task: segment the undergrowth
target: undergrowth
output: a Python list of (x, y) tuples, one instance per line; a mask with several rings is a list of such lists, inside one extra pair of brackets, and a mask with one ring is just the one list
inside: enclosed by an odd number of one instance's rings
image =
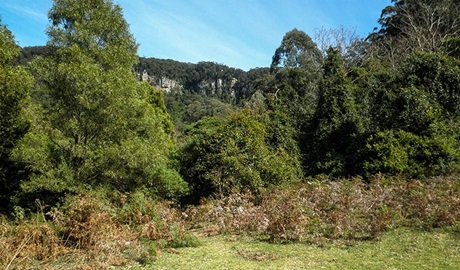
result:
[(0, 269), (54, 269), (54, 264), (71, 269), (101, 269), (111, 266), (118, 266), (147, 263), (154, 259), (157, 254), (161, 249), (200, 245), (198, 239), (188, 232), (181, 216), (181, 212), (166, 202), (158, 202), (145, 197), (140, 191), (129, 195), (120, 194), (116, 197), (109, 200), (97, 194), (90, 194), (68, 198), (64, 204), (45, 213), (40, 211), (30, 218), (12, 221), (2, 216), (0, 223), (0, 249), (3, 253), (0, 257)]
[(359, 179), (332, 181), (314, 181), (284, 188), (267, 189), (255, 197), (250, 193), (236, 194), (217, 200), (209, 200), (197, 207), (191, 207), (186, 211), (190, 222), (196, 226), (201, 227), (205, 234), (236, 233), (246, 233), (263, 237), (268, 237), (274, 241), (303, 241), (322, 245), (325, 241), (336, 240), (348, 242), (358, 240), (376, 239), (383, 232), (400, 227), (411, 227), (425, 230), (452, 225), (460, 220), (460, 178), (456, 176), (434, 178), (424, 181), (410, 180), (394, 177), (388, 178), (378, 175), (368, 184)]
[(67, 198), (62, 205), (50, 209), (37, 201), (38, 213), (26, 218), (19, 208), (11, 219), (0, 215), (0, 269), (53, 269), (57, 267), (73, 269), (99, 269), (113, 266), (142, 265), (151, 263), (163, 249), (173, 251), (181, 247), (192, 247), (200, 245), (199, 236), (222, 234), (246, 234), (254, 237), (277, 242), (300, 242), (321, 245), (332, 243), (352, 244), (357, 241), (379, 238), (382, 233), (402, 226), (425, 230), (460, 224), (460, 178), (456, 176), (429, 179), (424, 181), (410, 180), (395, 177), (389, 178), (379, 175), (368, 184), (359, 179), (331, 181), (327, 180), (317, 180), (289, 186), (266, 189), (255, 195), (248, 192), (219, 199), (205, 198), (200, 205), (181, 208), (170, 202), (152, 200), (139, 191), (129, 194), (114, 194), (104, 196), (95, 192)]

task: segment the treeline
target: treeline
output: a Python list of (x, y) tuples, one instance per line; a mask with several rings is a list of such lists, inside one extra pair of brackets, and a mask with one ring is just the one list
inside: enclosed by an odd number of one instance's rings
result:
[(320, 175), (330, 179), (357, 176), (366, 181), (376, 174), (402, 175), (408, 178), (425, 179), (432, 176), (458, 173), (460, 162), (459, 127), (460, 62), (459, 57), (459, 15), (456, 1), (394, 1), (393, 5), (384, 9), (379, 20), (381, 27), (365, 38), (354, 38), (350, 30), (322, 30), (314, 37), (318, 44), (308, 35), (296, 29), (286, 33), (279, 48), (275, 52), (269, 74), (258, 78), (255, 91), (242, 110), (237, 110), (224, 119), (206, 117), (191, 126), (184, 132), (188, 140), (181, 153), (181, 173), (189, 184), (196, 199), (203, 195), (224, 195), (249, 189), (255, 192), (263, 187), (299, 181)]
[[(175, 198), (187, 192), (187, 184), (178, 173), (173, 157), (176, 148), (173, 125), (164, 105), (163, 93), (144, 82), (139, 82), (133, 72), (133, 65), (138, 62), (137, 44), (128, 29), (128, 25), (122, 15), (121, 7), (105, 0), (87, 0), (78, 2), (70, 1), (55, 1), (49, 13), (51, 24), (47, 31), (49, 39), (43, 55), (35, 58), (24, 67), (15, 64), (20, 53), (19, 47), (15, 44), (13, 34), (1, 24), (1, 112), (1, 135), (0, 199), (1, 211), (18, 215), (26, 209), (36, 210), (36, 200), (49, 207), (59, 202), (68, 195), (83, 194), (92, 190), (101, 190), (105, 193), (126, 193), (144, 189), (146, 195), (158, 198)], [(37, 49), (30, 54), (42, 53)]]
[[(169, 60), (138, 58), (136, 41), (129, 32), (120, 7), (107, 0), (85, 0), (77, 4), (72, 1), (55, 1), (49, 13), (51, 24), (48, 30), (49, 40), (47, 46), (21, 50), (15, 43), (13, 34), (1, 24), (1, 139), (0, 196), (3, 213), (15, 213), (34, 208), (36, 198), (52, 206), (67, 196), (97, 190), (109, 196), (142, 192), (152, 198), (165, 198), (185, 203), (194, 203), (207, 196), (222, 196), (247, 190), (257, 195), (263, 188), (308, 181), (318, 176), (330, 179), (357, 176), (365, 181), (380, 173), (422, 179), (433, 176), (457, 173), (460, 167), (460, 43), (457, 1), (395, 1), (383, 11), (379, 20), (381, 27), (365, 38), (356, 37), (348, 30), (320, 30), (313, 39), (301, 30), (295, 29), (286, 33), (274, 54), (271, 67), (245, 71), (210, 62), (191, 64)], [(175, 81), (166, 94), (143, 81), (162, 88), (164, 80)]]
[(167, 88), (161, 83), (165, 80), (174, 80), (178, 84), (174, 87), (168, 88), (168, 92), (171, 91), (175, 93), (194, 93), (208, 96), (218, 98), (227, 103), (239, 104), (242, 100), (249, 98), (254, 93), (254, 87), (253, 83), (255, 76), (268, 72), (268, 68), (256, 68), (246, 72), (240, 69), (229, 67), (225, 65), (212, 62), (200, 62), (196, 64), (180, 62), (168, 59), (145, 58), (141, 57), (139, 62), (135, 67), (135, 71), (141, 75), (145, 73), (155, 86)]
[[(163, 59), (139, 57), (139, 61), (132, 67), (140, 80), (146, 81), (155, 87), (164, 90), (165, 93), (190, 95), (197, 94), (204, 96), (218, 99), (226, 103), (233, 104), (239, 104), (250, 97), (255, 91), (255, 87), (254, 83), (258, 77), (269, 73), (269, 68), (256, 68), (246, 71), (213, 62), (185, 63), (169, 59)], [(32, 46), (22, 48), (17, 60), (19, 64), (25, 65), (38, 56), (50, 55), (55, 49), (49, 46)]]
[(141, 58), (138, 64), (134, 68), (140, 79), (147, 81), (153, 86), (164, 91), (165, 104), (171, 116), (177, 131), (182, 134), (184, 127), (206, 116), (221, 116), (225, 115), (236, 107), (241, 107), (255, 92), (259, 78), (270, 73), (269, 68), (257, 68), (247, 71), (212, 62), (200, 62), (196, 64), (179, 62), (169, 59)]

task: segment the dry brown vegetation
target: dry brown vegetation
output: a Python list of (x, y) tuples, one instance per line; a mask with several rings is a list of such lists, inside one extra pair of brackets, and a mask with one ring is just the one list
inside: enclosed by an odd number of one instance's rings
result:
[(225, 233), (239, 234), (243, 233), (276, 241), (291, 241), (311, 243), (319, 245), (332, 242), (348, 244), (358, 240), (377, 238), (383, 232), (400, 227), (411, 227), (426, 230), (456, 224), (460, 219), (460, 178), (456, 176), (429, 179), (425, 181), (408, 180), (377, 176), (368, 185), (360, 179), (334, 181), (318, 180), (292, 186), (266, 190), (254, 196), (250, 193), (236, 194), (220, 199), (203, 200), (199, 206), (190, 206), (183, 210), (171, 203), (154, 201), (137, 192), (128, 196), (122, 195), (113, 196), (110, 201), (95, 194), (68, 198), (64, 204), (49, 211), (42, 211), (28, 219), (19, 219), (14, 222), (2, 216), (0, 222), (0, 267), (4, 269), (52, 269), (58, 266), (76, 269), (97, 269), (123, 265), (144, 264), (151, 262), (161, 250), (187, 246), (195, 246), (199, 244), (196, 234), (203, 236)]
[(204, 224), (203, 230), (209, 234), (229, 232), (234, 233), (246, 232), (257, 235), (268, 236), (275, 241), (306, 241), (316, 243), (337, 239), (346, 241), (375, 238), (385, 231), (399, 227), (409, 227), (428, 229), (452, 225), (460, 220), (460, 182), (458, 176), (435, 178), (421, 182), (416, 180), (409, 181), (398, 178), (387, 179), (379, 174), (368, 185), (359, 179), (336, 181), (316, 181), (285, 188), (270, 189), (264, 192), (255, 200), (251, 194), (236, 194), (220, 200), (210, 201), (198, 207), (191, 207), (187, 212), (192, 224)]
[(188, 234), (180, 217), (180, 212), (166, 203), (158, 203), (143, 197), (141, 193), (135, 193), (131, 197), (121, 196), (114, 201), (108, 202), (96, 196), (79, 196), (67, 200), (65, 205), (48, 212), (39, 214), (29, 220), (23, 220), (13, 223), (5, 218), (1, 219), (0, 232), (0, 249), (2, 253), (0, 260), (0, 268), (7, 269), (54, 268), (55, 264), (74, 269), (97, 269), (106, 268), (113, 265), (142, 264), (146, 263), (152, 259), (160, 249), (185, 245), (196, 245), (198, 240)]

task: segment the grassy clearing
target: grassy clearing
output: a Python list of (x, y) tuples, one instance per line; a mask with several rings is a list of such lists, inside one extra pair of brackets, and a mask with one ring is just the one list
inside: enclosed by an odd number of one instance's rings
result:
[[(368, 185), (359, 180), (315, 182), (264, 191), (256, 196), (250, 193), (234, 194), (224, 198), (203, 200), (200, 205), (181, 208), (172, 202), (159, 201), (146, 197), (141, 190), (130, 194), (95, 192), (77, 196), (70, 196), (58, 207), (46, 207), (37, 202), (38, 211), (27, 216), (17, 208), (11, 219), (0, 215), (0, 269), (133, 269), (376, 269), (460, 269), (460, 176), (433, 179), (422, 182), (379, 178)], [(198, 233), (203, 237), (198, 239), (193, 233)]]
[(213, 269), (460, 269), (460, 226), (445, 229), (426, 232), (403, 228), (386, 233), (377, 241), (356, 242), (352, 246), (342, 245), (329, 245), (321, 247), (301, 243), (285, 244), (275, 244), (244, 237), (226, 236), (215, 236), (202, 239), (203, 245), (199, 247), (178, 249), (160, 254), (154, 262), (143, 269), (204, 269), (208, 270)]

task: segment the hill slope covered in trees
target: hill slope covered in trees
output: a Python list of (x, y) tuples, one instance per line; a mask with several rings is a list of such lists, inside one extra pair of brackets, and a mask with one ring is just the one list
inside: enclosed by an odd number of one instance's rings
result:
[[(430, 228), (457, 224), (459, 219), (460, 123), (460, 36), (458, 0), (431, 1), (395, 0), (384, 10), (379, 20), (381, 27), (366, 37), (357, 37), (347, 30), (321, 30), (313, 38), (297, 28), (287, 32), (274, 52), (271, 66), (246, 71), (211, 62), (190, 63), (137, 57), (137, 45), (119, 6), (108, 0), (58, 0), (50, 10), (47, 47), (18, 48), (13, 35), (0, 21), (0, 141), (0, 201), (2, 242), (0, 248), (8, 251), (6, 259), (0, 258), (1, 265), (7, 268), (20, 257), (23, 263), (30, 256), (20, 252), (35, 252), (32, 261), (64, 254), (71, 248), (81, 250), (86, 261), (97, 252), (114, 252), (116, 260), (146, 263), (159, 248), (197, 245), (197, 240), (187, 229), (209, 227), (218, 232), (244, 232), (278, 241), (289, 241), (374, 238), (386, 230), (400, 226)], [(29, 218), (34, 218), (35, 233), (28, 234)]]

